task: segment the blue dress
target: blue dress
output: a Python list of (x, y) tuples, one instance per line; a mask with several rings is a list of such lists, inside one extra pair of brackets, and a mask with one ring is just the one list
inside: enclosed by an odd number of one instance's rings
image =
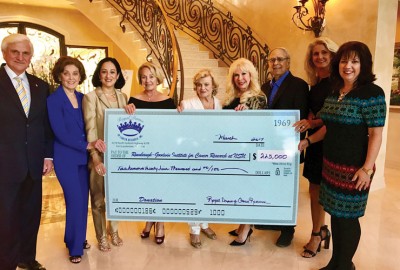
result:
[(323, 149), (323, 164), (322, 179), (320, 191), (320, 202), (326, 212), (333, 216), (341, 218), (357, 218), (364, 215), (368, 197), (369, 189), (358, 191), (355, 187), (357, 181), (351, 181), (353, 176), (363, 165), (366, 158), (368, 147), (368, 128), (384, 126), (386, 114), (386, 106), (384, 92), (380, 87), (372, 83), (364, 86), (354, 89), (347, 94), (341, 102), (338, 101), (338, 92), (328, 96), (321, 111), (320, 116), (326, 126), (327, 130), (324, 140)]

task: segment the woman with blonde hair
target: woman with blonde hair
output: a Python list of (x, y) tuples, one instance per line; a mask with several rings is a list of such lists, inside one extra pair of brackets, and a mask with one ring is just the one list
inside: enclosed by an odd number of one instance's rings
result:
[[(219, 100), (216, 96), (218, 88), (218, 84), (215, 80), (215, 77), (209, 69), (201, 69), (195, 74), (193, 79), (194, 91), (196, 92), (196, 96), (190, 99), (182, 100), (178, 110), (180, 112), (184, 110), (218, 110), (223, 109)], [(200, 232), (203, 232), (209, 239), (215, 240), (216, 236), (215, 232), (208, 226), (208, 223), (202, 222), (189, 222), (190, 230), (190, 242), (193, 247), (197, 248), (201, 248), (202, 244), (200, 238)]]
[[(128, 104), (133, 103), (137, 109), (176, 109), (174, 101), (168, 96), (162, 93), (157, 90), (157, 86), (163, 82), (164, 77), (161, 71), (161, 68), (150, 62), (146, 62), (139, 67), (138, 74), (138, 79), (141, 86), (143, 86), (143, 91), (133, 97), (130, 97)], [(154, 225), (155, 235), (155, 240), (156, 244), (163, 244), (165, 237), (164, 226), (164, 222), (146, 222), (145, 228), (143, 230), (140, 236), (144, 239), (149, 237), (151, 229)]]
[[(261, 90), (258, 78), (258, 73), (252, 62), (244, 58), (239, 58), (230, 65), (227, 79), (226, 92), (227, 97), (223, 109), (233, 109), (237, 111), (249, 109), (254, 110), (267, 109), (267, 99), (265, 95)], [(236, 246), (240, 246), (245, 244), (247, 240), (251, 235), (253, 231), (250, 226), (250, 224), (241, 224), (237, 229), (229, 232), (230, 235), (237, 236), (236, 240), (232, 241), (229, 245)]]
[[(305, 67), (311, 87), (308, 102), (310, 110), (307, 119), (302, 119), (293, 125), (298, 129), (303, 126), (302, 132), (308, 129), (308, 137), (316, 132), (322, 127), (323, 123), (317, 116), (323, 105), (326, 98), (332, 91), (331, 81), (329, 77), (331, 73), (331, 63), (339, 46), (327, 37), (321, 37), (314, 40), (308, 47), (305, 60)], [(325, 212), (323, 208), (319, 203), (319, 195), (322, 176), (322, 157), (323, 151), (322, 147), (323, 141), (310, 145), (306, 152), (303, 172), (303, 176), (309, 180), (309, 188), (311, 212), (312, 222), (313, 226), (310, 241), (304, 246), (304, 250), (301, 255), (306, 258), (314, 257), (321, 248), (321, 244), (324, 240), (324, 248), (328, 250), (330, 241), (330, 232), (325, 224)]]
[(230, 109), (241, 110), (246, 108), (249, 109), (266, 109), (266, 97), (262, 91), (260, 86), (258, 77), (258, 73), (252, 62), (247, 59), (243, 58), (239, 58), (233, 62), (230, 66), (227, 79), (226, 88), (226, 99), (224, 103), (224, 109)]

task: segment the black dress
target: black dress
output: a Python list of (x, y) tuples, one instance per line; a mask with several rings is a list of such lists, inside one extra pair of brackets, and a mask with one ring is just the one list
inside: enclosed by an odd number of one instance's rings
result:
[[(322, 141), (309, 145), (306, 151), (303, 173), (303, 176), (308, 179), (311, 183), (320, 185), (322, 177), (322, 167), (323, 145), (323, 141)], [(308, 104), (311, 112), (316, 116), (321, 109), (327, 96), (332, 92), (331, 83), (330, 78), (324, 78), (318, 82), (318, 83), (311, 87), (308, 100)], [(322, 127), (316, 127), (318, 128), (308, 130), (308, 136), (310, 136), (319, 130)]]
[(154, 102), (140, 100), (133, 97), (130, 97), (128, 104), (129, 104), (133, 103), (137, 109), (176, 109), (176, 107), (173, 100), (170, 98), (169, 98), (165, 100)]

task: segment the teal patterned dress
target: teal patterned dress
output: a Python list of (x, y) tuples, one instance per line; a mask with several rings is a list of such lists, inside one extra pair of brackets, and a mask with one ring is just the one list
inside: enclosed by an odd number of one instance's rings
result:
[(320, 191), (320, 202), (326, 212), (333, 216), (341, 218), (357, 218), (364, 215), (368, 197), (369, 189), (359, 191), (355, 189), (356, 181), (352, 182), (351, 180), (354, 175), (363, 165), (366, 158), (368, 146), (368, 128), (373, 127), (381, 127), (385, 125), (386, 109), (385, 97), (383, 90), (377, 85), (371, 83), (364, 86), (354, 89), (347, 94), (341, 102), (338, 101), (338, 92), (328, 96), (320, 113), (320, 116), (326, 126), (327, 130), (324, 140), (323, 149), (323, 162), (322, 181)]

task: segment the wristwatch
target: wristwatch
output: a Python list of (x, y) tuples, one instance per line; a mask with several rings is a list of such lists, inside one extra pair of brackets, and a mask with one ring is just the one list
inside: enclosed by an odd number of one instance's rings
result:
[(373, 169), (367, 169), (363, 167), (362, 170), (369, 176), (371, 176), (373, 173), (374, 172)]

